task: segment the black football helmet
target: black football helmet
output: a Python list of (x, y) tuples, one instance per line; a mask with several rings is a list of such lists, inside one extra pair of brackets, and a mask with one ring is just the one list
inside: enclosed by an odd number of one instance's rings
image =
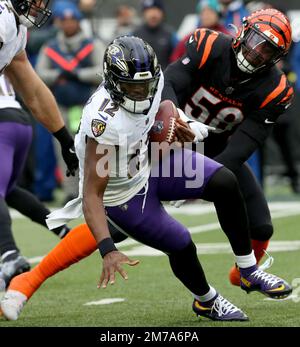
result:
[(50, 9), (48, 8), (50, 0), (8, 0), (8, 3), (14, 12), (18, 17), (21, 24), (29, 28), (35, 26), (38, 28), (42, 27), (48, 20), (52, 13)]
[(150, 109), (156, 92), (161, 73), (161, 69), (154, 51), (150, 45), (140, 38), (132, 36), (120, 36), (110, 43), (105, 52), (104, 57), (103, 67), (105, 87), (109, 92), (113, 100), (126, 110), (132, 113), (145, 113)]

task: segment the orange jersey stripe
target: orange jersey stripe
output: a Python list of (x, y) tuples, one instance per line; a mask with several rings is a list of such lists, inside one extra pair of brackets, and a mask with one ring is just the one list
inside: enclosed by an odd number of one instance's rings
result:
[(294, 92), (293, 87), (290, 87), (286, 95), (279, 103), (283, 103), (289, 99), (289, 97), (290, 99), (293, 93)]
[(207, 41), (205, 46), (203, 55), (201, 61), (199, 65), (199, 69), (205, 64), (208, 58), (212, 48), (212, 46), (214, 42), (217, 38), (219, 34), (217, 32), (213, 32), (208, 36)]
[(198, 36), (197, 36), (200, 31), (201, 34), (201, 29), (197, 29), (194, 33), (194, 37), (195, 41), (198, 41)]
[(262, 108), (264, 107), (273, 100), (280, 95), (283, 91), (285, 89), (287, 80), (285, 75), (282, 75), (279, 85), (267, 96), (260, 106), (260, 108)]
[[(195, 40), (198, 41), (197, 47), (197, 51), (199, 51), (200, 46), (203, 40), (206, 33), (207, 32), (203, 29), (198, 29), (195, 33)], [(199, 38), (196, 36), (199, 32), (200, 34)]]

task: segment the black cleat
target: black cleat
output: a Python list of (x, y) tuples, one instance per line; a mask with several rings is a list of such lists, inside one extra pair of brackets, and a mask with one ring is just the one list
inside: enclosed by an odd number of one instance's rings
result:
[(5, 290), (8, 286), (11, 280), (16, 276), (24, 272), (26, 272), (30, 270), (30, 265), (26, 259), (22, 256), (20, 254), (16, 253), (16, 257), (7, 261), (3, 261), (1, 265), (0, 274), (0, 291)]

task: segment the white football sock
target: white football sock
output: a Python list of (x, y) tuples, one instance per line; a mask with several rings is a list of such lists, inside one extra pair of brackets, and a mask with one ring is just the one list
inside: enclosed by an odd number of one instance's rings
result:
[(210, 290), (204, 295), (200, 296), (193, 294), (194, 298), (199, 301), (202, 302), (206, 302), (212, 299), (216, 296), (217, 292), (216, 291), (213, 287), (210, 286)]
[(239, 268), (247, 268), (252, 266), (256, 264), (257, 263), (256, 260), (253, 249), (252, 251), (249, 255), (241, 256), (236, 256), (235, 254), (236, 263)]

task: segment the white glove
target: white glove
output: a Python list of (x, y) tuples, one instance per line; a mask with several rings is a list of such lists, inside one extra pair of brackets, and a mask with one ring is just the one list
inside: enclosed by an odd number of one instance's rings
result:
[(170, 205), (175, 207), (178, 208), (182, 206), (186, 201), (187, 200), (178, 200), (174, 201), (170, 201)]
[(195, 142), (199, 142), (203, 141), (208, 135), (209, 133), (208, 129), (209, 130), (206, 125), (197, 121), (188, 122), (189, 126), (195, 135), (194, 143)]
[(209, 126), (197, 121), (193, 120), (190, 119), (181, 109), (177, 108), (180, 117), (184, 122), (188, 123), (189, 126), (195, 135), (194, 143), (195, 142), (199, 142), (203, 141), (208, 135), (210, 130), (211, 131), (217, 130), (213, 127)]

